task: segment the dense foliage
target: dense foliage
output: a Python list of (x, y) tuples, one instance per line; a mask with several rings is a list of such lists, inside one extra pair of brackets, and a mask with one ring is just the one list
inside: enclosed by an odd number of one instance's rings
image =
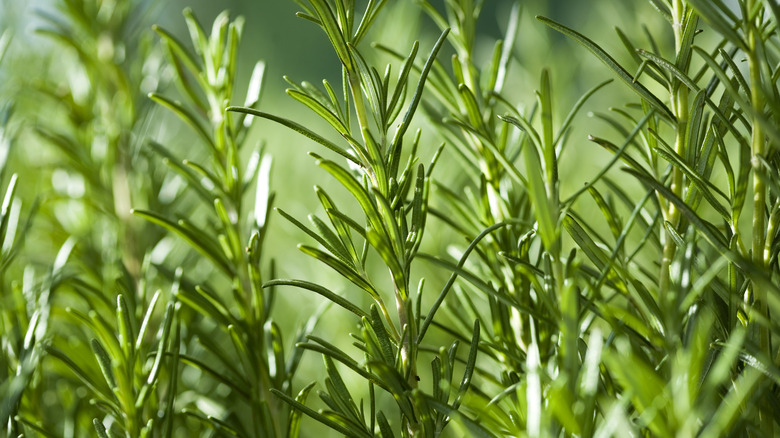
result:
[[(349, 437), (526, 436), (777, 436), (780, 432), (780, 204), (780, 7), (773, 0), (657, 0), (613, 14), (625, 20), (613, 31), (543, 16), (530, 20), (521, 3), (479, 1), (296, 0), (300, 27), (316, 27), (340, 73), (336, 80), (286, 78), (293, 113), (260, 99), (269, 83), (264, 62), (256, 62), (245, 80), (238, 47), (253, 17), (235, 18), (223, 11), (205, 28), (189, 8), (183, 12), (189, 38), (151, 23), (148, 1), (61, 0), (37, 12), (39, 51), (13, 50), (26, 44), (0, 27), (0, 178), (6, 191), (0, 214), (0, 432), (7, 437), (312, 436), (326, 430)], [(275, 185), (300, 185), (291, 175), (301, 166), (312, 170), (314, 193), (294, 192), (317, 203), (275, 196)], [(293, 235), (310, 264), (274, 246), (296, 244), (278, 235)], [(501, 39), (492, 40), (493, 18), (480, 16), (488, 6), (499, 12)], [(279, 125), (290, 135), (267, 135)], [(536, 89), (534, 100), (517, 90)]]

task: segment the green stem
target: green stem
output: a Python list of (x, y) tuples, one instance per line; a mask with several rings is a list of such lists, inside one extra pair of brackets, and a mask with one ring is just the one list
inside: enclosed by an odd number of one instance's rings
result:
[[(761, 90), (761, 83), (760, 62), (754, 49), (759, 30), (751, 26), (749, 37), (751, 49), (748, 57), (751, 85), (751, 97), (753, 109), (756, 115), (752, 121), (751, 143), (753, 159), (765, 155), (765, 135), (758, 116), (764, 109), (764, 100)], [(753, 261), (762, 268), (766, 263), (763, 253), (765, 240), (766, 224), (765, 210), (766, 198), (766, 189), (765, 184), (759, 174), (754, 171), (753, 186), (753, 198), (754, 202), (753, 219), (752, 252)]]
[[(401, 341), (401, 373), (406, 379), (411, 388), (415, 389), (418, 387), (416, 366), (417, 354), (417, 332), (416, 319), (413, 312), (413, 303), (411, 299), (403, 300), (396, 290), (396, 300), (399, 322), (402, 329), (403, 337)], [(403, 427), (403, 431), (407, 437), (417, 436), (422, 428), (420, 420), (421, 418), (415, 407), (415, 418), (404, 418), (405, 427)], [(413, 399), (412, 406), (416, 407)]]
[[(268, 366), (269, 361), (265, 341), (266, 332), (262, 318), (262, 312), (254, 308), (255, 304), (262, 307), (263, 303), (254, 303), (251, 281), (250, 266), (247, 254), (235, 254), (238, 275), (234, 280), (243, 300), (238, 305), (243, 307), (242, 311), (243, 317), (247, 319), (249, 330), (247, 334), (247, 350), (251, 352), (249, 360), (253, 363), (253, 375), (249, 377), (253, 382), (251, 394), (252, 426), (257, 436), (263, 436), (263, 419), (270, 420), (275, 436), (283, 436), (280, 422), (284, 421), (277, 399), (270, 393), (273, 386)], [(241, 237), (241, 227), (235, 222), (232, 231)], [(239, 212), (238, 217), (242, 217), (240, 199), (236, 202), (236, 208)], [(270, 415), (270, 419), (266, 414), (265, 404)]]
[[(355, 71), (348, 71), (348, 75), (352, 97), (361, 130), (368, 129), (369, 125), (367, 114), (361, 90), (360, 77)], [(364, 136), (364, 142), (367, 141)]]
[[(688, 89), (674, 78), (670, 85), (671, 100), (677, 121), (675, 133), (675, 150), (679, 156), (685, 156), (686, 146), (686, 134), (689, 115), (688, 110)], [(676, 251), (676, 246), (670, 235), (665, 230), (664, 235), (664, 244), (659, 283), (659, 293), (669, 305), (670, 274), (669, 270)], [(679, 56), (683, 49), (685, 29), (685, 6), (682, 0), (675, 0), (673, 4), (673, 24), (675, 40), (675, 52)], [(683, 175), (679, 168), (673, 167), (672, 174), (671, 191), (678, 196), (682, 195)], [(664, 214), (666, 220), (675, 227), (679, 224), (680, 213), (674, 204), (669, 203)]]
[(773, 206), (766, 229), (767, 229), (766, 236), (766, 240), (764, 246), (763, 254), (763, 258), (766, 262), (771, 258), (771, 254), (772, 248), (774, 244), (774, 237), (780, 224), (780, 201)]
[[(747, 54), (750, 79), (750, 87), (751, 101), (754, 114), (752, 122), (751, 142), (752, 156), (754, 163), (760, 155), (765, 155), (765, 135), (759, 118), (764, 109), (765, 103), (762, 91), (761, 62), (759, 58), (758, 47), (761, 38), (760, 29), (761, 25), (760, 20), (761, 14), (757, 14), (756, 23), (749, 16), (745, 18), (746, 22), (749, 52)], [(753, 195), (752, 242), (752, 260), (757, 267), (764, 268), (767, 263), (764, 254), (766, 239), (767, 222), (765, 214), (766, 196), (766, 186), (757, 171), (753, 173)], [(764, 317), (768, 317), (767, 300), (766, 291), (755, 282), (752, 282), (751, 287), (753, 294), (753, 311)], [(759, 412), (760, 427), (765, 436), (774, 436), (774, 418), (771, 407), (764, 401)], [(771, 343), (768, 329), (764, 324), (758, 324), (759, 348), (771, 356)], [(754, 0), (747, 0), (745, 9), (748, 13), (754, 9)]]

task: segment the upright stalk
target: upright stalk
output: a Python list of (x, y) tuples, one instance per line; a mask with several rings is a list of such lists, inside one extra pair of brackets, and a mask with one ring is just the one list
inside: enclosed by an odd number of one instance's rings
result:
[[(678, 80), (672, 77), (670, 84), (670, 94), (673, 112), (677, 120), (675, 131), (675, 152), (681, 156), (685, 156), (686, 147), (686, 135), (689, 117), (688, 102), (688, 88)], [(672, 9), (673, 19), (673, 27), (675, 42), (675, 55), (678, 67), (687, 67), (688, 61), (679, 59), (680, 55), (683, 51), (686, 43), (685, 38), (686, 28), (689, 24), (686, 18), (686, 10), (685, 3), (681, 0), (674, 0)], [(670, 267), (676, 251), (676, 245), (669, 232), (665, 230), (664, 237), (664, 244), (661, 268), (659, 279), (659, 293), (667, 303), (670, 302)], [(672, 170), (672, 179), (670, 188), (673, 193), (679, 197), (683, 194), (683, 172), (675, 165)], [(675, 227), (679, 224), (680, 213), (677, 207), (669, 201), (665, 213), (665, 220)]]
[[(762, 15), (759, 11), (754, 18), (750, 15), (756, 6), (756, 0), (746, 0), (744, 23), (747, 27), (748, 51), (747, 55), (750, 81), (750, 91), (753, 113), (751, 137), (751, 145), (752, 163), (756, 163), (759, 157), (765, 156), (765, 134), (759, 119), (764, 110), (765, 102), (762, 90), (761, 63), (759, 56), (761, 41), (761, 19)], [(764, 253), (767, 224), (765, 213), (766, 197), (766, 189), (765, 184), (758, 172), (753, 173), (753, 196), (752, 243), (751, 247), (753, 263), (760, 268), (764, 268), (767, 263)], [(750, 286), (752, 290), (753, 300), (753, 311), (762, 317), (768, 317), (767, 300), (766, 291), (757, 282), (753, 281)], [(774, 417), (771, 406), (763, 402), (759, 414), (760, 427), (765, 436), (774, 436)], [(758, 332), (760, 350), (772, 356), (769, 332), (767, 326), (759, 323)]]
[[(764, 97), (761, 90), (761, 63), (757, 51), (757, 47), (761, 38), (760, 30), (750, 18), (747, 17), (749, 52), (747, 53), (751, 90), (751, 101), (754, 114), (752, 122), (751, 143), (753, 162), (765, 154), (765, 135), (759, 119), (765, 105)], [(764, 250), (766, 226), (765, 209), (766, 200), (765, 195), (766, 189), (765, 184), (759, 174), (754, 172), (753, 181), (753, 198), (754, 202), (752, 224), (752, 260), (760, 267), (765, 266)], [(764, 307), (766, 298), (762, 296), (761, 290), (753, 285), (756, 303), (760, 307)], [(754, 1), (748, 0), (746, 10), (752, 10)], [(762, 348), (765, 346), (762, 339)]]
[[(398, 284), (397, 282), (407, 282), (406, 278), (397, 278), (393, 277), (395, 298), (402, 338), (400, 342), (402, 369), (411, 388), (417, 388), (416, 355), (416, 340), (418, 331), (414, 314), (412, 301), (409, 297), (409, 283)], [(348, 80), (354, 107), (364, 145), (368, 148), (369, 142), (373, 141), (370, 137), (370, 127), (368, 113), (363, 96), (360, 75), (354, 62), (350, 64), (344, 64)], [(383, 176), (388, 177), (385, 171), (380, 176), (374, 169), (375, 165), (383, 166), (383, 163), (366, 163), (368, 175), (374, 187), (379, 190), (382, 196), (388, 196), (387, 190), (390, 182), (379, 180)], [(416, 430), (416, 426), (410, 425), (408, 431)], [(377, 208), (383, 208), (378, 203)]]

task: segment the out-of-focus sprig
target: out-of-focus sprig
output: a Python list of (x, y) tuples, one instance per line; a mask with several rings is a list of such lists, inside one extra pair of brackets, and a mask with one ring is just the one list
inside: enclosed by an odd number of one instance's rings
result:
[[(184, 341), (188, 352), (179, 355), (180, 364), (198, 369), (217, 383), (229, 387), (229, 394), (217, 402), (224, 407), (224, 415), (201, 411), (199, 402), (186, 404), (180, 417), (183, 424), (191, 420), (234, 435), (259, 437), (296, 436), (299, 413), (292, 412), (270, 392), (275, 390), (292, 398), (292, 379), (299, 365), (302, 351), (297, 345), (286, 355), (281, 330), (271, 317), (273, 294), (271, 289), (263, 289), (264, 269), (273, 276), (273, 263), (263, 266), (262, 247), (268, 227), (268, 216), (274, 195), (270, 188), (271, 159), (258, 149), (252, 153), (247, 166), (242, 166), (247, 143), (247, 132), (253, 119), (223, 110), (233, 98), (237, 72), (238, 51), (244, 20), (240, 17), (231, 21), (226, 11), (214, 20), (210, 35), (206, 33), (189, 8), (184, 13), (194, 53), (168, 31), (155, 26), (174, 72), (175, 82), (187, 104), (154, 92), (151, 99), (174, 113), (189, 126), (200, 144), (206, 148), (209, 164), (197, 163), (198, 152), (192, 159), (180, 159), (172, 149), (154, 142), (151, 146), (185, 185), (184, 193), (196, 194), (197, 203), (176, 219), (166, 212), (136, 209), (134, 214), (160, 226), (184, 240), (193, 252), (212, 264), (214, 277), (204, 282), (203, 272), (191, 272), (187, 266), (180, 268), (182, 281), (175, 294), (176, 298), (203, 318), (203, 323), (195, 322), (188, 329), (194, 337)], [(250, 109), (260, 101), (265, 64), (259, 61), (254, 68), (246, 94), (245, 104)], [(206, 394), (206, 385), (181, 389), (198, 393), (197, 399), (217, 397)], [(313, 329), (317, 319), (315, 314), (299, 336), (300, 340)], [(253, 209), (246, 197), (256, 179)], [(197, 212), (206, 212), (208, 218), (201, 222), (190, 221)], [(250, 414), (243, 418), (235, 413), (246, 408)], [(305, 388), (297, 397), (303, 401), (310, 388)]]

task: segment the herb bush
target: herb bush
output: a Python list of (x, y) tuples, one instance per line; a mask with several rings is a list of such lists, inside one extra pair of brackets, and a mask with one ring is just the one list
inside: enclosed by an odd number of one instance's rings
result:
[[(5, 194), (0, 210), (0, 430), (6, 436), (268, 436), (460, 436), (775, 436), (780, 434), (780, 324), (780, 236), (779, 5), (770, 0), (650, 0), (645, 6), (621, 6), (616, 31), (529, 14), (521, 5), (476, 1), (299, 0), (299, 26), (315, 27), (341, 73), (336, 80), (287, 78), (291, 112), (262, 102), (260, 93), (271, 85), (260, 61), (243, 80), (238, 49), (248, 23), (225, 12), (204, 27), (189, 8), (183, 13), (188, 36), (147, 23), (155, 7), (128, 1), (62, 0), (37, 12), (39, 51), (25, 51), (18, 35), (0, 30), (0, 175)], [(274, 197), (275, 190), (300, 183), (278, 174), (311, 167), (315, 193), (294, 193), (314, 201), (305, 220), (294, 197)], [(493, 17), (480, 17), (486, 6), (501, 12), (501, 38), (486, 45)], [(277, 247), (292, 244), (279, 235), (295, 236), (305, 260)], [(290, 135), (267, 135), (277, 125)], [(324, 303), (314, 311), (299, 302)], [(535, 99), (517, 91), (535, 89)]]

